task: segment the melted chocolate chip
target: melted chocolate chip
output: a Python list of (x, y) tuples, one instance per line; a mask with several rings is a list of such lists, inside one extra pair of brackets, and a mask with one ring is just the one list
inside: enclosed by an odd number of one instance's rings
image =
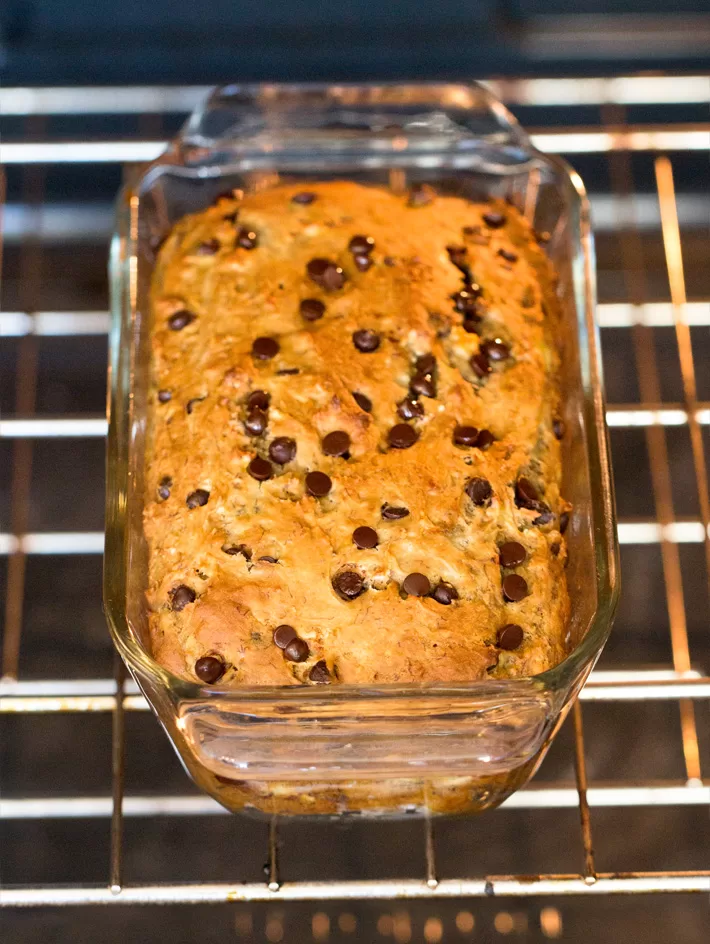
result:
[(417, 572), (409, 574), (403, 581), (402, 588), (408, 595), (420, 597), (427, 596), (430, 592), (431, 588), (429, 579), (424, 575)]
[(472, 318), (466, 317), (462, 324), (464, 331), (471, 334), (480, 334), (480, 325), (482, 318), (478, 317)]
[(255, 249), (258, 245), (258, 235), (247, 227), (241, 227), (238, 232), (236, 240), (237, 245), (242, 248), (248, 250)]
[(293, 195), (290, 202), (300, 205), (308, 205), (314, 202), (317, 198), (317, 194), (309, 191), (302, 191)]
[(193, 413), (194, 406), (205, 399), (205, 397), (199, 397), (197, 398), (193, 398), (188, 401), (186, 405), (186, 411), (188, 415)]
[(540, 515), (533, 520), (533, 525), (538, 526), (542, 526), (548, 524), (554, 520), (555, 515), (544, 503), (540, 503), (543, 504), (543, 509)]
[(210, 239), (210, 240), (202, 243), (197, 246), (195, 250), (195, 254), (200, 255), (213, 255), (217, 253), (221, 247), (219, 241), (216, 239)]
[(262, 390), (253, 390), (248, 396), (246, 400), (246, 405), (248, 409), (256, 409), (264, 411), (268, 410), (270, 403), (270, 394)]
[(219, 680), (224, 674), (226, 669), (225, 663), (219, 658), (212, 656), (204, 656), (196, 661), (194, 669), (195, 673), (199, 679), (208, 684), (213, 684)]
[(381, 506), (381, 515), (384, 520), (399, 520), (408, 516), (410, 513), (409, 509), (403, 506), (393, 506), (386, 503)]
[(309, 680), (315, 683), (322, 684), (328, 684), (331, 680), (331, 676), (326, 663), (325, 660), (320, 660), (314, 664), (309, 673)]
[(191, 312), (186, 309), (182, 309), (175, 312), (168, 318), (168, 327), (174, 331), (180, 331), (196, 319), (196, 316)]
[(376, 351), (380, 345), (380, 335), (373, 331), (368, 329), (359, 329), (354, 332), (352, 336), (353, 343), (357, 350), (363, 353), (368, 353)]
[(478, 350), (480, 351), (470, 357), (469, 364), (475, 375), (481, 379), (489, 375), (492, 369), (484, 350)]
[(450, 584), (441, 580), (434, 589), (432, 595), (436, 601), (443, 605), (450, 605), (453, 601), (458, 599), (459, 595), (456, 589)]
[(311, 280), (323, 288), (329, 291), (335, 291), (341, 289), (345, 282), (345, 275), (342, 268), (336, 263), (324, 258), (314, 258), (307, 265), (307, 273)]
[(273, 470), (271, 463), (259, 456), (254, 456), (247, 467), (247, 471), (250, 476), (259, 482), (268, 480), (273, 476)]
[(555, 418), (553, 421), (553, 432), (555, 436), (560, 441), (564, 436), (566, 429), (564, 421), (560, 418)]
[(523, 599), (528, 595), (528, 588), (527, 583), (524, 578), (517, 574), (509, 574), (503, 579), (502, 586), (503, 597), (509, 602), (518, 602)]
[(533, 510), (540, 510), (541, 504), (539, 494), (537, 490), (530, 480), (524, 477), (520, 477), (517, 481), (515, 486), (516, 504), (518, 507)]
[(198, 489), (187, 495), (186, 504), (189, 509), (194, 509), (206, 505), (209, 499), (210, 495), (209, 491), (202, 489)]
[(485, 429), (480, 431), (476, 443), (476, 447), (482, 451), (486, 451), (495, 442), (495, 438), (489, 430)]
[(353, 256), (353, 261), (356, 268), (361, 272), (366, 272), (374, 264), (368, 255), (358, 254)]
[(526, 560), (527, 553), (523, 545), (518, 542), (513, 541), (502, 544), (499, 548), (499, 559), (501, 567), (510, 568), (518, 566)]
[(488, 502), (491, 498), (493, 493), (492, 488), (489, 481), (484, 478), (478, 477), (474, 477), (467, 482), (465, 489), (466, 493), (476, 506), (482, 506)]
[(413, 185), (409, 192), (408, 205), (411, 207), (421, 207), (430, 204), (434, 199), (436, 195), (436, 191), (431, 186), (422, 183)]
[(446, 249), (449, 256), (450, 260), (457, 268), (462, 269), (469, 270), (468, 261), (468, 252), (466, 246), (448, 245)]
[(196, 598), (196, 592), (189, 586), (181, 584), (169, 591), (170, 604), (173, 611), (181, 611), (188, 605), (194, 602)]
[(559, 526), (559, 530), (561, 534), (565, 533), (568, 527), (570, 519), (570, 514), (566, 511), (560, 515)]
[(165, 403), (170, 401), (172, 397), (172, 392), (167, 389), (160, 389), (157, 394), (158, 401), (161, 403)]
[(232, 556), (242, 555), (247, 561), (251, 561), (252, 557), (252, 551), (246, 544), (232, 545), (228, 545), (224, 544), (221, 549), (223, 553)]
[(356, 235), (351, 238), (348, 246), (349, 250), (355, 255), (368, 255), (373, 249), (375, 245), (374, 238), (366, 235)]
[(362, 526), (355, 529), (352, 536), (356, 546), (361, 549), (372, 549), (376, 547), (378, 543), (378, 536), (376, 531), (372, 528), (366, 526)]
[(517, 253), (508, 250), (504, 248), (500, 248), (497, 254), (502, 258), (508, 262), (515, 263), (518, 259)]
[(457, 425), (454, 430), (453, 437), (454, 444), (462, 446), (475, 446), (478, 438), (479, 432), (477, 428), (472, 426), (467, 426)]
[(391, 428), (388, 433), (388, 442), (391, 447), (399, 449), (403, 449), (411, 447), (418, 440), (418, 435), (416, 431), (413, 427), (404, 423), (398, 424)]
[(480, 318), (480, 314), (478, 305), (480, 294), (480, 289), (477, 291), (472, 291), (468, 288), (454, 294), (451, 297), (454, 303), (455, 310), (467, 317), (476, 318)]
[(359, 407), (364, 411), (368, 413), (372, 413), (373, 406), (372, 401), (364, 394), (357, 392), (353, 392), (352, 396)]
[(279, 649), (284, 650), (299, 636), (296, 631), (291, 625), (285, 624), (281, 624), (273, 631), (273, 642)]
[(360, 574), (354, 571), (342, 571), (333, 578), (332, 584), (335, 591), (340, 598), (347, 601), (353, 600), (364, 592), (365, 588), (364, 581)]
[(420, 417), (424, 415), (424, 409), (423, 405), (411, 397), (406, 397), (397, 405), (397, 412), (400, 417), (405, 420), (411, 420)]
[(424, 376), (418, 375), (413, 377), (410, 384), (410, 388), (414, 393), (431, 398), (436, 397), (436, 387), (434, 381)]
[(301, 300), (299, 308), (300, 314), (305, 320), (313, 322), (320, 319), (325, 314), (326, 306), (320, 300), (311, 298)]
[(263, 410), (255, 409), (248, 413), (245, 419), (244, 424), (245, 431), (250, 435), (255, 436), (261, 435), (267, 427), (268, 421), (267, 415)]
[(308, 472), (305, 478), (306, 491), (312, 496), (319, 498), (328, 495), (332, 487), (332, 480), (328, 475), (319, 471)]
[(172, 485), (172, 478), (166, 475), (160, 482), (157, 492), (158, 496), (161, 501), (167, 500), (170, 496), (170, 489)]
[(338, 430), (327, 434), (323, 439), (321, 444), (323, 453), (329, 456), (338, 457), (347, 456), (351, 443), (349, 435), (344, 431)]
[(279, 353), (280, 347), (279, 343), (274, 337), (257, 337), (253, 342), (251, 352), (253, 357), (258, 360), (268, 360), (273, 358)]
[(310, 654), (310, 650), (306, 641), (297, 636), (284, 648), (283, 653), (286, 660), (299, 663), (307, 660)]
[(278, 563), (278, 559), (268, 555), (266, 556), (262, 556), (258, 558), (258, 562), (262, 562), (272, 564)]
[(487, 340), (482, 343), (479, 350), (484, 353), (488, 361), (499, 362), (506, 360), (510, 355), (510, 347), (497, 337), (497, 339)]
[(504, 214), (497, 211), (490, 210), (483, 214), (482, 218), (488, 227), (494, 229), (500, 228), (504, 226), (506, 222), (506, 218)]
[(269, 456), (272, 461), (280, 465), (284, 465), (291, 461), (295, 458), (297, 451), (297, 444), (294, 439), (287, 437), (277, 437), (269, 444)]
[(519, 625), (513, 624), (508, 624), (499, 631), (497, 635), (497, 640), (496, 644), (498, 648), (509, 651), (517, 649), (520, 645), (523, 639), (524, 635), (523, 629)]

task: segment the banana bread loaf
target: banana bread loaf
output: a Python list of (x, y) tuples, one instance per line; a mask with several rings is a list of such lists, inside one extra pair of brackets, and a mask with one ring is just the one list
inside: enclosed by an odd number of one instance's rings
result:
[(160, 250), (152, 283), (152, 387), (149, 415), (144, 523), (149, 549), (149, 601), (153, 651), (157, 660), (180, 676), (220, 686), (458, 681), (537, 674), (564, 658), (569, 605), (564, 572), (567, 505), (560, 495), (559, 356), (554, 339), (558, 316), (554, 274), (527, 221), (505, 202), (476, 204), (420, 186), (404, 194), (345, 181), (281, 186), (246, 195), (236, 190), (204, 211), (181, 219)]

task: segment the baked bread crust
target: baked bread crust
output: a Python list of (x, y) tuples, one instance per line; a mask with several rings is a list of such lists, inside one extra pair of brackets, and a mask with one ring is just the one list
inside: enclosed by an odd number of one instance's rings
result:
[[(476, 680), (537, 674), (562, 660), (569, 612), (561, 518), (569, 507), (560, 496), (559, 358), (554, 337), (558, 318), (554, 274), (527, 221), (512, 207), (423, 192), (401, 195), (340, 180), (303, 186), (282, 185), (243, 197), (239, 192), (177, 223), (159, 253), (151, 289), (153, 382), (150, 394), (144, 523), (149, 549), (150, 630), (155, 659), (181, 677), (224, 685), (353, 684)], [(274, 630), (285, 624), (301, 642), (282, 650), (274, 641)], [(502, 555), (501, 546), (513, 542), (523, 547)], [(325, 472), (329, 483), (306, 476)]]

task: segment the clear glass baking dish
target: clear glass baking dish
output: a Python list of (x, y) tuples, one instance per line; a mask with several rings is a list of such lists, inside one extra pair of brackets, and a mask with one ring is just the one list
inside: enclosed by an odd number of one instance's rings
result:
[[(120, 192), (111, 257), (112, 307), (104, 603), (114, 642), (194, 780), (226, 807), (284, 814), (403, 814), (425, 809), (434, 814), (473, 811), (497, 805), (531, 776), (599, 655), (610, 630), (618, 595), (618, 551), (596, 327), (593, 246), (586, 195), (580, 177), (565, 164), (538, 152), (507, 110), (484, 87), (473, 84), (285, 85), (231, 86), (216, 90), (192, 116), (166, 152)], [(286, 180), (311, 181), (344, 178), (400, 189), (420, 181), (476, 201), (502, 196), (528, 215), (537, 230), (549, 233), (546, 249), (559, 274), (559, 293), (564, 312), (561, 335), (564, 411), (563, 495), (574, 504), (569, 531), (570, 653), (560, 665), (536, 677), (504, 681), (376, 687), (257, 687), (232, 689), (196, 684), (174, 676), (150, 657), (146, 599), (147, 549), (142, 527), (144, 450), (150, 369), (148, 290), (157, 246), (178, 218), (211, 204), (219, 193), (236, 186), (248, 192)]]

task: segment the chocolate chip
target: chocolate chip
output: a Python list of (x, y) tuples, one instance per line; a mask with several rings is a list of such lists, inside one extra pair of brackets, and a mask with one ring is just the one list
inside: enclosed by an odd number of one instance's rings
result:
[(320, 660), (314, 664), (309, 673), (309, 680), (315, 683), (326, 684), (331, 681), (331, 676), (326, 663), (324, 660)]
[(186, 499), (186, 504), (189, 509), (194, 509), (206, 505), (209, 499), (210, 495), (209, 491), (202, 489), (197, 489), (189, 494)]
[(183, 584), (175, 587), (169, 591), (170, 602), (172, 611), (181, 611), (188, 605), (194, 602), (196, 598), (196, 592), (189, 586)]
[(386, 266), (390, 267), (394, 267), (396, 264), (396, 260), (391, 256), (385, 256), (383, 261)]
[(398, 415), (403, 419), (410, 420), (424, 415), (424, 409), (423, 405), (411, 397), (406, 397), (398, 403), (397, 410)]
[(306, 641), (297, 636), (284, 648), (283, 653), (286, 660), (299, 663), (306, 661), (310, 654), (310, 650)]
[(353, 392), (353, 397), (358, 406), (364, 411), (368, 413), (372, 412), (373, 405), (371, 400), (364, 394), (357, 392)]
[(204, 656), (196, 661), (194, 669), (196, 675), (205, 683), (212, 684), (218, 681), (224, 674), (226, 670), (225, 663), (219, 658), (212, 656)]
[(319, 498), (327, 495), (330, 491), (332, 487), (332, 480), (328, 475), (319, 471), (308, 472), (305, 478), (306, 489), (311, 496)]
[(559, 530), (561, 534), (565, 533), (568, 527), (570, 519), (570, 514), (566, 511), (560, 515), (559, 526)]
[(416, 431), (413, 427), (405, 423), (398, 424), (391, 428), (388, 433), (388, 442), (391, 447), (399, 449), (403, 449), (411, 447), (418, 440), (418, 435)]
[(564, 421), (560, 418), (555, 418), (553, 421), (553, 432), (558, 441), (564, 437), (566, 429)]
[(459, 595), (456, 589), (450, 584), (441, 580), (434, 589), (432, 596), (438, 602), (443, 605), (450, 605), (453, 601), (458, 599)]
[(228, 545), (224, 544), (221, 549), (223, 553), (232, 556), (242, 555), (247, 561), (251, 561), (252, 557), (252, 551), (246, 544), (232, 545)]
[(284, 465), (291, 461), (295, 458), (297, 451), (297, 444), (294, 439), (287, 437), (277, 437), (269, 444), (269, 456), (272, 461), (280, 465)]
[(159, 402), (164, 403), (169, 402), (172, 397), (172, 392), (167, 389), (162, 389), (158, 391), (157, 397)]
[(508, 262), (515, 263), (518, 259), (517, 253), (508, 250), (504, 248), (500, 248), (497, 254)]
[(488, 360), (495, 362), (500, 362), (506, 360), (510, 355), (510, 347), (497, 337), (497, 339), (487, 340), (482, 343), (480, 347), (480, 351), (484, 352)]
[(555, 557), (558, 557), (561, 549), (561, 546), (559, 542), (554, 542), (550, 547), (551, 554)]
[(166, 476), (161, 479), (157, 492), (159, 499), (163, 501), (167, 500), (170, 496), (170, 489), (172, 485), (172, 477)]
[(314, 202), (317, 198), (317, 194), (313, 192), (305, 191), (294, 194), (291, 199), (291, 202), (301, 205), (308, 205)]
[(480, 287), (478, 291), (472, 291), (467, 288), (458, 292), (451, 296), (456, 311), (466, 316), (473, 317), (479, 317), (478, 302), (480, 295)]
[(354, 332), (352, 336), (353, 343), (357, 350), (363, 353), (368, 353), (373, 352), (379, 348), (380, 344), (380, 335), (373, 331), (368, 329), (359, 329)]
[(469, 364), (474, 373), (480, 378), (484, 378), (491, 372), (492, 368), (484, 350), (481, 350), (470, 357)]
[(409, 509), (403, 506), (393, 506), (386, 503), (381, 506), (381, 514), (383, 519), (388, 520), (399, 520), (408, 516), (410, 513)]
[(360, 574), (354, 571), (342, 571), (333, 578), (332, 584), (335, 591), (341, 599), (348, 601), (353, 600), (364, 592), (365, 588), (364, 581)]
[(270, 404), (270, 394), (262, 390), (253, 390), (248, 396), (246, 400), (246, 405), (249, 410), (256, 409), (263, 411), (267, 411)]
[(465, 489), (466, 493), (476, 506), (483, 506), (492, 496), (493, 492), (489, 481), (484, 478), (478, 477), (474, 477), (467, 482)]
[(555, 514), (543, 503), (541, 503), (542, 507), (542, 513), (537, 518), (533, 519), (533, 525), (538, 526), (542, 526), (548, 524), (554, 520)]
[(213, 255), (217, 253), (221, 247), (219, 241), (216, 239), (210, 239), (210, 240), (202, 243), (197, 246), (195, 250), (195, 254), (200, 255)]
[(528, 595), (528, 585), (524, 578), (517, 574), (509, 574), (503, 579), (502, 586), (503, 597), (509, 602), (518, 602), (523, 599)]
[(187, 414), (192, 414), (194, 407), (197, 403), (202, 402), (206, 397), (199, 397), (197, 398), (193, 398), (188, 401), (186, 405), (186, 410)]
[(246, 417), (244, 423), (245, 430), (249, 435), (256, 436), (261, 435), (267, 427), (268, 421), (267, 415), (263, 410), (253, 409)]
[(273, 631), (273, 643), (280, 649), (285, 650), (291, 642), (293, 642), (298, 636), (297, 632), (291, 625), (285, 624), (281, 624)]
[(259, 456), (254, 456), (247, 467), (248, 474), (257, 481), (265, 481), (271, 478), (273, 474), (273, 469), (270, 463), (266, 460)]
[(468, 333), (480, 335), (480, 325), (482, 318), (478, 317), (472, 318), (466, 317), (462, 324), (463, 329)]
[(488, 227), (495, 229), (503, 227), (506, 222), (506, 218), (504, 214), (496, 211), (488, 211), (483, 214), (482, 218)]
[(341, 289), (345, 282), (345, 275), (342, 268), (334, 262), (324, 258), (314, 258), (307, 265), (307, 273), (311, 280), (323, 288), (329, 291), (333, 291)]
[(374, 264), (368, 255), (358, 254), (353, 256), (353, 261), (356, 268), (361, 272), (366, 272)]
[(424, 376), (418, 375), (413, 377), (410, 384), (410, 388), (414, 393), (431, 398), (436, 397), (436, 387), (433, 381)]
[(328, 456), (339, 457), (346, 456), (350, 447), (351, 443), (349, 435), (344, 431), (338, 430), (327, 434), (323, 439), (321, 444), (323, 453)]
[(372, 528), (366, 526), (362, 526), (355, 529), (352, 536), (354, 542), (359, 549), (372, 549), (376, 547), (378, 543), (378, 536), (376, 531)]
[(300, 368), (284, 368), (276, 371), (276, 376), (294, 376), (300, 373)]
[(421, 207), (430, 204), (434, 199), (436, 195), (436, 191), (431, 186), (422, 183), (413, 185), (409, 192), (408, 205), (411, 207)]
[(524, 635), (523, 629), (519, 625), (513, 624), (509, 624), (498, 631), (496, 644), (498, 648), (509, 651), (517, 649), (520, 645), (523, 639)]
[(271, 359), (279, 353), (280, 347), (279, 343), (275, 338), (269, 337), (258, 337), (253, 341), (251, 353), (253, 357), (258, 360), (266, 360)]
[(449, 256), (450, 260), (456, 267), (460, 268), (464, 267), (468, 271), (468, 252), (466, 246), (448, 245), (446, 249)]
[(268, 556), (262, 556), (258, 558), (258, 562), (263, 562), (271, 564), (275, 564), (279, 562), (276, 558), (266, 555)]
[(540, 510), (540, 498), (537, 490), (530, 480), (524, 477), (520, 477), (517, 481), (515, 486), (516, 504), (518, 507), (533, 510)]
[(258, 245), (258, 235), (247, 227), (241, 227), (238, 232), (236, 240), (237, 245), (242, 248), (248, 250), (255, 249)]
[(375, 245), (374, 238), (366, 235), (356, 235), (351, 238), (348, 246), (349, 250), (355, 255), (368, 255), (373, 249)]
[(196, 316), (191, 312), (186, 309), (182, 309), (173, 313), (168, 320), (168, 325), (171, 330), (176, 331), (180, 331), (196, 319)]
[(403, 581), (402, 588), (408, 595), (420, 597), (427, 596), (430, 592), (430, 581), (426, 576), (417, 572), (409, 574)]
[(513, 541), (502, 544), (499, 548), (499, 559), (501, 567), (510, 568), (518, 566), (526, 560), (527, 553), (523, 545), (518, 542)]
[(326, 306), (320, 300), (311, 298), (301, 300), (299, 308), (300, 314), (305, 320), (313, 322), (320, 319), (325, 314)]
[(472, 426), (457, 425), (454, 430), (453, 439), (454, 444), (462, 446), (475, 446), (479, 433), (478, 429)]
[(489, 430), (485, 429), (480, 431), (476, 443), (476, 447), (482, 451), (486, 451), (495, 442), (495, 438)]

